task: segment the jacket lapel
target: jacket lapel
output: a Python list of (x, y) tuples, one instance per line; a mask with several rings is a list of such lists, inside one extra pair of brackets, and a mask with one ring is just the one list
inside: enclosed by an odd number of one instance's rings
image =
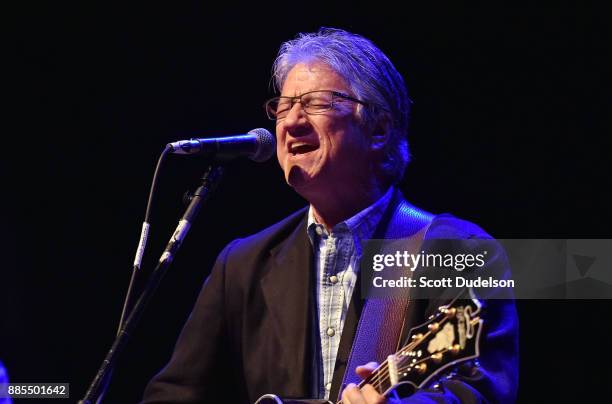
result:
[(307, 235), (305, 217), (287, 239), (271, 251), (270, 270), (260, 281), (267, 307), (270, 314), (274, 329), (272, 334), (276, 337), (272, 342), (278, 349), (278, 356), (269, 360), (278, 362), (278, 374), (273, 376), (285, 395), (294, 397), (307, 395), (310, 391), (310, 366), (311, 324), (312, 290), (314, 286), (312, 263), (312, 249)]

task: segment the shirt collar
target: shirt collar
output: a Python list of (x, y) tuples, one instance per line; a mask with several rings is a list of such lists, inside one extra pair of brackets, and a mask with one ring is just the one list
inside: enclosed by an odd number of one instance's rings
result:
[[(349, 234), (353, 236), (356, 246), (360, 245), (361, 240), (370, 238), (373, 234), (378, 224), (392, 197), (394, 188), (390, 187), (385, 194), (374, 203), (343, 222), (336, 224), (331, 230), (331, 235), (340, 236)], [(310, 205), (308, 213), (307, 231), (311, 242), (314, 247), (318, 247), (317, 239), (321, 236), (327, 237), (329, 234), (325, 227), (316, 221), (312, 205)]]

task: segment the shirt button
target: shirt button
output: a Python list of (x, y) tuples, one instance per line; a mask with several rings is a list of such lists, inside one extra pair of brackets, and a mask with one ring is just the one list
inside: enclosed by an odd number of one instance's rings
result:
[(329, 281), (333, 284), (336, 284), (338, 281), (338, 277), (334, 275), (333, 275), (329, 277)]
[(331, 390), (331, 383), (327, 383), (325, 387), (325, 388), (327, 391)]
[(329, 327), (327, 330), (327, 334), (329, 337), (333, 337), (335, 334), (335, 330), (333, 328)]

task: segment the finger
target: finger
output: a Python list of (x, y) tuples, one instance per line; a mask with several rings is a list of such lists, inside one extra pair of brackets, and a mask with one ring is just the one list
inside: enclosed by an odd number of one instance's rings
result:
[(342, 402), (348, 404), (367, 404), (359, 388), (353, 383), (348, 384), (342, 393)]
[(365, 386), (361, 388), (361, 392), (365, 399), (368, 404), (383, 404), (387, 403), (386, 398), (382, 395), (370, 384), (366, 384)]
[(377, 362), (369, 362), (369, 363), (357, 367), (355, 371), (357, 375), (363, 379), (364, 379), (370, 375), (379, 365)]

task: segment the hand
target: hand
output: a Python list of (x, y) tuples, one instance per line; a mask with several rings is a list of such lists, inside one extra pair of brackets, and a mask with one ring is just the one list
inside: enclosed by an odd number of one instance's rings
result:
[[(387, 400), (384, 396), (378, 393), (371, 384), (367, 384), (360, 389), (357, 385), (351, 383), (342, 391), (342, 402), (345, 404), (386, 404)], [(359, 366), (356, 369), (356, 374), (363, 379), (367, 378), (378, 366), (378, 363), (374, 362), (370, 362), (365, 365)]]

